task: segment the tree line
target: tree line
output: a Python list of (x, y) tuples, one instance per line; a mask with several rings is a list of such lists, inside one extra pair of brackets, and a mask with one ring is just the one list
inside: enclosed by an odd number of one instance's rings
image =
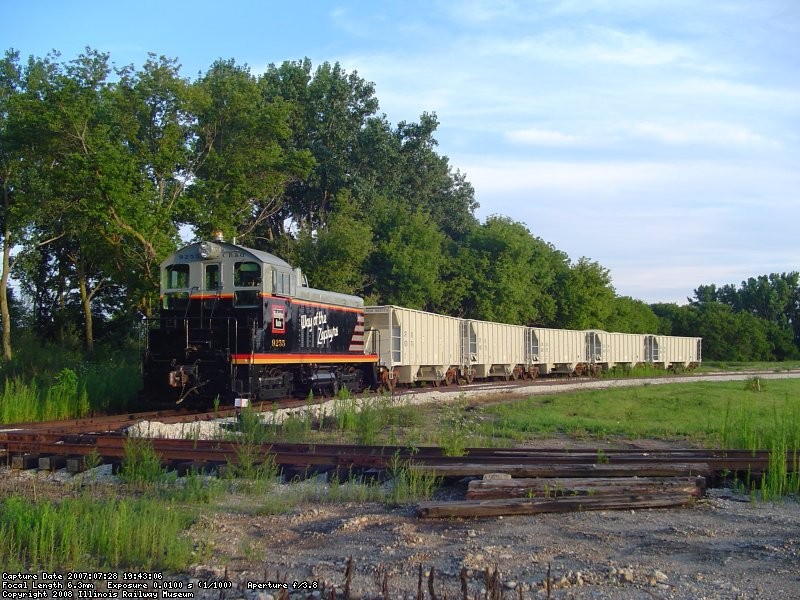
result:
[[(393, 304), (472, 318), (551, 327), (703, 335), (709, 318), (760, 331), (758, 356), (790, 357), (797, 354), (796, 317), (786, 309), (758, 313), (733, 302), (736, 290), (699, 288), (696, 302), (687, 307), (648, 304), (615, 293), (608, 270), (586, 257), (575, 261), (509, 217), (495, 215), (480, 223), (474, 213), (478, 206), (472, 184), (437, 151), (437, 115), (424, 112), (416, 122), (391, 123), (380, 110), (373, 85), (334, 62), (313, 66), (308, 59), (271, 65), (260, 75), (233, 60), (218, 60), (193, 80), (183, 77), (177, 60), (151, 54), (142, 67), (113, 65), (108, 54), (88, 49), (74, 60), (62, 60), (58, 53), (23, 60), (11, 49), (0, 62), (0, 163), (2, 260), (0, 282), (3, 358), (12, 357), (14, 328), (21, 323), (41, 339), (59, 341), (77, 333), (90, 354), (96, 341), (131, 331), (137, 319), (157, 313), (159, 262), (179, 245), (181, 233), (189, 230), (200, 239), (219, 229), (243, 245), (271, 252), (304, 269), (314, 287), (363, 296), (368, 303)], [(784, 278), (797, 306), (797, 276)], [(10, 278), (17, 281), (25, 301), (9, 293)]]

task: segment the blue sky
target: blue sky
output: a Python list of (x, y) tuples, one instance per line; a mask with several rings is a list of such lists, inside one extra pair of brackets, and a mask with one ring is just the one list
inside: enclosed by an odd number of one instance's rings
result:
[(737, 284), (751, 275), (800, 270), (800, 4), (793, 0), (685, 0), (569, 0), (559, 1), (467, 0), (302, 2), (210, 1), (178, 2), (0, 1), (4, 24), (0, 47), (39, 57), (56, 48), (65, 60), (75, 58), (86, 46), (110, 53), (115, 64), (142, 66), (149, 52), (179, 59), (186, 77), (194, 78), (219, 58), (232, 58), (259, 73), (269, 64), (309, 57), (315, 64), (336, 61), (375, 85), (381, 108), (391, 123), (417, 120), (422, 112), (435, 112), (439, 117), (438, 150), (475, 185), (481, 220), (492, 213), (510, 216), (575, 260), (584, 255), (609, 268), (617, 293), (649, 301), (684, 301), (700, 283)]

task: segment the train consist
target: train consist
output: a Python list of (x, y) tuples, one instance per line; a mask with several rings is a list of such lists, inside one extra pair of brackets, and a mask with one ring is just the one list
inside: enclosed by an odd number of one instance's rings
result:
[(225, 242), (220, 236), (213, 240), (191, 244), (170, 255), (161, 264), (160, 317), (145, 321), (146, 331), (143, 370), (145, 394), (152, 398), (209, 402), (217, 397), (221, 402), (243, 404), (298, 395), (334, 393), (342, 387), (357, 393), (366, 388), (394, 389), (398, 385), (425, 382), (435, 386), (490, 378), (515, 379), (554, 374), (579, 375), (620, 366), (631, 367), (645, 362), (662, 368), (691, 367), (701, 361), (701, 338), (547, 329), (464, 319), (393, 306), (364, 306), (362, 298), (310, 288), (301, 271), (272, 254)]

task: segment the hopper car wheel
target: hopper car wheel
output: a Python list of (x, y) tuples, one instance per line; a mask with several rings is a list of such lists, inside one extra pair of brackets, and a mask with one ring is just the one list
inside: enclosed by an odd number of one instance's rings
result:
[(462, 372), (459, 381), (460, 384), (464, 384), (469, 385), (474, 381), (474, 373), (471, 369), (466, 371)]
[(391, 372), (387, 369), (382, 369), (380, 375), (381, 383), (381, 387), (390, 393), (394, 391), (397, 385), (398, 373), (397, 369), (395, 367)]
[(450, 368), (452, 369), (448, 369), (445, 375), (444, 384), (445, 386), (449, 386), (455, 381), (457, 381), (457, 370)]

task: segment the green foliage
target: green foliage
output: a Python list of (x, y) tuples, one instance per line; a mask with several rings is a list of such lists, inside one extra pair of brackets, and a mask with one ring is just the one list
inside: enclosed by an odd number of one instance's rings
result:
[(562, 256), (541, 240), (533, 237), (524, 225), (505, 217), (494, 216), (488, 218), (486, 223), (473, 229), (467, 239), (461, 255), (461, 265), (470, 275), (470, 287), (465, 300), (467, 317), (516, 324), (542, 323), (551, 321), (555, 315), (556, 306), (551, 293)]
[(348, 390), (343, 388), (339, 392), (334, 400), (332, 419), (340, 438), (350, 439), (359, 444), (372, 445), (377, 443), (380, 435), (389, 423), (390, 413), (388, 404), (389, 400), (383, 397), (371, 398), (366, 397), (358, 398), (351, 395)]
[(87, 497), (50, 502), (33, 503), (28, 499), (15, 495), (0, 501), (0, 534), (5, 542), (0, 547), (0, 565), (4, 571), (56, 571), (129, 568), (138, 570), (185, 569), (190, 564), (192, 549), (191, 541), (182, 534), (193, 520), (185, 511), (150, 499), (126, 500), (95, 500)]
[(161, 465), (162, 461), (160, 456), (154, 450), (152, 440), (141, 438), (128, 438), (124, 444), (124, 453), (121, 470), (119, 475), (121, 480), (128, 483), (147, 487), (165, 481), (166, 471)]
[(79, 353), (73, 353), (54, 345), (38, 346), (38, 352), (33, 338), (23, 337), (24, 343), (11, 361), (4, 363), (0, 371), (6, 374), (0, 393), (0, 422), (15, 422), (78, 418), (89, 414), (123, 410), (134, 401), (140, 386), (140, 375), (136, 364), (110, 359), (102, 364), (81, 362)]
[(747, 390), (757, 392), (762, 392), (765, 388), (765, 383), (763, 378), (755, 376), (747, 380), (744, 389)]
[(349, 294), (363, 294), (366, 282), (366, 263), (373, 249), (372, 232), (370, 225), (359, 218), (358, 210), (354, 203), (342, 195), (335, 203), (324, 227), (317, 231), (315, 235), (305, 230), (300, 234), (297, 250), (297, 258), (313, 287)]
[(578, 262), (570, 266), (568, 270), (558, 273), (554, 290), (557, 304), (557, 312), (554, 321), (555, 326), (570, 329), (604, 329), (612, 313), (612, 302), (615, 297), (609, 271), (598, 263), (582, 256)]
[(380, 303), (395, 304), (418, 309), (429, 308), (441, 298), (443, 291), (438, 279), (444, 241), (444, 236), (426, 213), (397, 201), (381, 200), (375, 201), (370, 210), (375, 249), (370, 258), (369, 270), (374, 276), (365, 291)]
[(395, 455), (390, 469), (391, 477), (391, 490), (387, 499), (387, 504), (396, 505), (416, 501), (430, 499), (441, 483), (441, 479), (433, 475), (412, 461), (404, 460)]
[(465, 399), (460, 399), (458, 402), (446, 405), (442, 409), (439, 415), (438, 430), (439, 430), (438, 443), (441, 447), (445, 456), (463, 456), (467, 447), (474, 438), (476, 429), (475, 412), (469, 411)]
[(743, 281), (738, 288), (734, 285), (726, 285), (719, 288), (713, 284), (699, 286), (694, 293), (694, 301), (688, 306), (678, 307), (674, 305), (653, 305), (653, 309), (662, 321), (662, 332), (680, 335), (697, 335), (703, 337), (704, 358), (715, 360), (742, 361), (765, 360), (792, 360), (800, 355), (800, 276), (797, 271), (789, 273), (764, 275)]
[(722, 447), (769, 448), (774, 435), (785, 430), (787, 439), (800, 443), (800, 380), (771, 380), (760, 394), (744, 390), (743, 382), (697, 382), (664, 386), (640, 386), (562, 394), (556, 397), (540, 396), (517, 402), (488, 407), (484, 412), (493, 417), (492, 422), (480, 422), (480, 429), (492, 430), (494, 434), (517, 440), (530, 436), (581, 429), (589, 436), (623, 436), (627, 438), (650, 437), (687, 440), (699, 444), (716, 444)]
[(658, 333), (660, 324), (659, 319), (651, 308), (644, 302), (628, 297), (613, 297), (611, 313), (604, 324), (604, 328), (609, 331), (628, 333)]

